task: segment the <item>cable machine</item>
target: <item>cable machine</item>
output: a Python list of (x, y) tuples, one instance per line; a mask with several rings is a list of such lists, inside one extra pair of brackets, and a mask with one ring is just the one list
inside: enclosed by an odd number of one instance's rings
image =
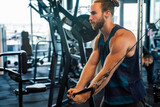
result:
[[(44, 0), (37, 0), (38, 5), (38, 9), (35, 7), (30, 3), (30, 6), (36, 11), (40, 14), (40, 16), (47, 20), (49, 24), (50, 28), (51, 36), (52, 40), (52, 44), (54, 44), (54, 47), (55, 51), (54, 58), (51, 60), (54, 60), (51, 66), (51, 67), (54, 66), (54, 72), (52, 72), (51, 77), (51, 83), (50, 92), (49, 96), (48, 107), (54, 106), (59, 107), (66, 102), (68, 102), (68, 100), (67, 99), (63, 100), (64, 93), (65, 91), (65, 87), (67, 87), (67, 84), (69, 72), (71, 65), (70, 65), (72, 58), (76, 58), (80, 59), (82, 65), (83, 67), (86, 63), (87, 62), (85, 49), (83, 43), (86, 42), (93, 40), (94, 38), (98, 33), (98, 31), (95, 31), (93, 30), (89, 21), (89, 15), (82, 15), (77, 17), (77, 15), (79, 0), (77, 0), (76, 4), (75, 9), (74, 15), (72, 15), (61, 6), (61, 1), (52, 0), (48, 0), (48, 6), (42, 1)], [(56, 69), (55, 69), (57, 65), (55, 64), (57, 60), (57, 49), (55, 36), (54, 35), (56, 29), (58, 31), (56, 32), (60, 35), (63, 53), (64, 59), (63, 75), (61, 81), (62, 84), (60, 86), (57, 100), (56, 104), (52, 105), (53, 101), (54, 88), (55, 84), (54, 85), (55, 76), (53, 76), (55, 73)], [(71, 54), (69, 45), (67, 41), (67, 31), (64, 27), (63, 29), (64, 22), (61, 20), (60, 13), (61, 13), (68, 19), (72, 22), (71, 23), (69, 26), (71, 26), (71, 30), (70, 31), (71, 33), (78, 42), (80, 55), (77, 57), (77, 55)], [(93, 107), (93, 99), (89, 101), (91, 106)]]

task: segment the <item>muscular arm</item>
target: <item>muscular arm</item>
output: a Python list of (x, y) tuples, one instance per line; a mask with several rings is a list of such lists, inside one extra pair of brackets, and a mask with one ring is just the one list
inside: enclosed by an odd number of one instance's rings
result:
[[(88, 70), (95, 70), (96, 67), (99, 59), (99, 54), (98, 50), (94, 51), (89, 61), (84, 69), (84, 70), (78, 83), (76, 87), (83, 89), (88, 82), (93, 78), (94, 79), (92, 81), (89, 87), (89, 88), (94, 86), (95, 90), (94, 94), (98, 93), (100, 90), (106, 86), (112, 76), (114, 72), (123, 60), (123, 57), (126, 55), (128, 57), (132, 56), (134, 54), (135, 50), (135, 48), (133, 48), (129, 53), (128, 50), (133, 47), (136, 42), (136, 40), (134, 36), (131, 32), (128, 31), (126, 34), (117, 35), (113, 36), (117, 38), (112, 38), (110, 42), (110, 52), (108, 56), (106, 58), (102, 69), (94, 78), (93, 77), (94, 73), (93, 71), (91, 73), (87, 73), (89, 72)], [(76, 95), (74, 99), (72, 96), (70, 96), (68, 97), (72, 99), (77, 103), (84, 103), (90, 96), (91, 92), (83, 93), (85, 94)], [(107, 73), (109, 73), (109, 75), (103, 82), (103, 78), (100, 82), (99, 80), (103, 77)], [(96, 84), (98, 80), (99, 82), (97, 83), (100, 84), (99, 87), (96, 87)], [(92, 64), (92, 59), (96, 59), (94, 62), (96, 62), (94, 65), (93, 62)], [(72, 95), (74, 93), (76, 93), (76, 91), (71, 91), (74, 92), (69, 94)], [(98, 48), (98, 44), (95, 43), (96, 47)], [(98, 59), (97, 59), (96, 58), (96, 54), (98, 57)], [(87, 80), (82, 80), (85, 79)], [(92, 75), (89, 75), (90, 74)]]
[(97, 46), (98, 42), (99, 35), (98, 35), (95, 40), (94, 46), (93, 47), (93, 51), (89, 59), (82, 72), (79, 80), (75, 88), (80, 89), (81, 90), (85, 88), (85, 87), (93, 78), (94, 77), (96, 68), (99, 61), (99, 55), (98, 44)]
[(99, 34), (95, 39), (94, 45), (93, 47), (93, 51), (89, 59), (82, 72), (79, 80), (76, 86), (74, 87), (76, 88), (72, 88), (68, 90), (68, 94), (67, 96), (71, 99), (73, 99), (76, 103), (76, 100), (78, 104), (80, 100), (81, 102), (82, 100), (82, 98), (84, 102), (88, 99), (86, 98), (85, 100), (81, 97), (77, 97), (76, 95), (76, 98), (74, 98), (72, 97), (73, 93), (79, 92), (80, 91), (84, 89), (93, 78), (95, 76), (95, 72), (97, 65), (99, 61), (99, 53), (98, 46), (98, 42)]
[(102, 84), (97, 88), (95, 89), (95, 93), (94, 94), (98, 93), (100, 90), (106, 86), (113, 74), (117, 68), (121, 63), (123, 61), (125, 54), (128, 57), (132, 56), (134, 54), (135, 50), (136, 47), (134, 47), (129, 53), (128, 50), (133, 47), (136, 42), (136, 40), (134, 36), (131, 32), (127, 31), (124, 35), (123, 33), (120, 35), (115, 35), (116, 38), (112, 38), (112, 40), (110, 42), (110, 52), (108, 56), (107, 56), (102, 69), (96, 76), (93, 80), (89, 87), (96, 87), (95, 83), (107, 73), (109, 73), (109, 76), (105, 78), (104, 82), (103, 80), (99, 81), (99, 84)]

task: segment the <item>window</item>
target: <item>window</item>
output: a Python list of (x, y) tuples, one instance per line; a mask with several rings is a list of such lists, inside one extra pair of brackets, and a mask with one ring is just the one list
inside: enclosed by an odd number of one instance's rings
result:
[[(90, 12), (91, 0), (79, 0), (79, 4), (78, 15), (83, 14), (90, 14)], [(76, 5), (77, 0), (73, 0), (73, 10), (75, 7), (75, 3)], [(85, 3), (84, 4), (84, 2), (85, 2)]]
[[(12, 51), (16, 51), (20, 50), (21, 40), (21, 33), (22, 31), (26, 31), (29, 32), (30, 36), (30, 41), (32, 41), (31, 34), (31, 28), (30, 13), (29, 0), (2, 0), (0, 4), (0, 24), (4, 24), (6, 28), (7, 44), (9, 46), (13, 45), (12, 50)], [(32, 9), (32, 13), (33, 31), (33, 43), (35, 44), (38, 40), (40, 38), (36, 38), (41, 36), (43, 37), (47, 37), (49, 32), (48, 23), (42, 18), (40, 18), (40, 15)], [(36, 2), (35, 0), (34, 2)]]
[[(24, 31), (28, 32), (29, 33), (30, 43), (31, 46), (36, 44), (41, 38), (39, 37), (44, 37), (49, 38), (49, 27), (48, 22), (44, 19), (39, 17), (41, 16), (37, 13), (37, 12), (32, 9), (32, 13), (33, 31), (33, 41), (32, 43), (31, 26), (30, 13), (29, 0), (1, 0), (0, 3), (0, 24), (4, 25), (6, 29), (6, 43), (7, 51), (17, 51), (21, 50), (21, 32)], [(13, 56), (11, 61), (13, 61), (17, 58)], [(33, 1), (31, 2), (35, 2), (37, 1)], [(37, 4), (36, 2), (35, 4)], [(8, 59), (10, 59), (9, 57)]]
[[(137, 34), (138, 20), (138, 3), (125, 3), (124, 6), (124, 27), (132, 31), (137, 38)], [(145, 31), (145, 14), (146, 8), (145, 10), (146, 5), (144, 3), (143, 8), (143, 35)]]

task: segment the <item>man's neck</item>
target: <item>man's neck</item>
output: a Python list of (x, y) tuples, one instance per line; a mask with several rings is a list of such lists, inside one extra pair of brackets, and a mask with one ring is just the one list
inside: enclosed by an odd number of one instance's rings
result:
[(106, 41), (108, 38), (111, 32), (111, 31), (115, 26), (115, 24), (111, 23), (105, 23), (104, 25), (100, 30), (104, 37), (104, 41)]

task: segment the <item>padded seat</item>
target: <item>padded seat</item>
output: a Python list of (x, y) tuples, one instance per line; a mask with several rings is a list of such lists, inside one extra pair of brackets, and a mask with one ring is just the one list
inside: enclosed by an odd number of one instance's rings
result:
[(27, 93), (41, 92), (46, 91), (47, 88), (45, 84), (39, 83), (35, 84), (27, 86), (26, 87)]

